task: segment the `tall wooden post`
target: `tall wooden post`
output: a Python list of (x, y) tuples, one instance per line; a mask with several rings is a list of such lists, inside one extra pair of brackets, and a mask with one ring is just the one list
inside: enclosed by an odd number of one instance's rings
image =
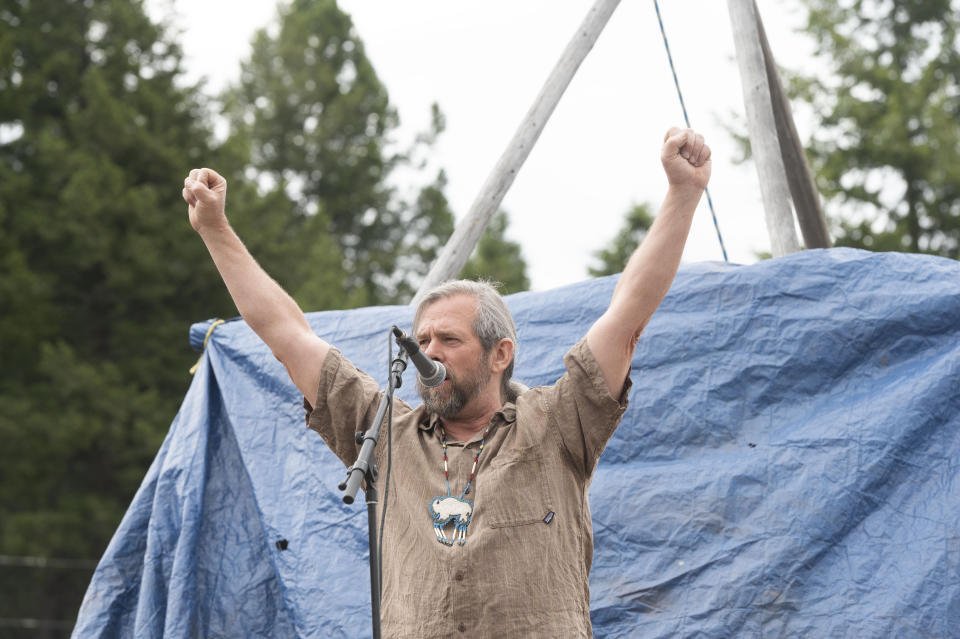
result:
[(794, 225), (791, 203), (791, 196), (781, 155), (770, 90), (758, 27), (758, 19), (753, 0), (728, 0), (728, 4), (740, 74), (752, 151), (757, 169), (767, 228), (773, 256), (778, 257), (800, 250)]
[(832, 243), (811, 171), (793, 119), (791, 107), (785, 95), (757, 5), (754, 0), (754, 9), (757, 19), (757, 26), (764, 58), (774, 115), (783, 163), (797, 218), (806, 248), (830, 248)]
[(540, 135), (546, 123), (577, 70), (595, 43), (620, 0), (597, 0), (571, 39), (522, 122), (476, 197), (467, 215), (460, 221), (421, 285), (411, 304), (416, 305), (427, 290), (459, 274), (482, 235), (489, 221), (497, 211), (507, 191)]

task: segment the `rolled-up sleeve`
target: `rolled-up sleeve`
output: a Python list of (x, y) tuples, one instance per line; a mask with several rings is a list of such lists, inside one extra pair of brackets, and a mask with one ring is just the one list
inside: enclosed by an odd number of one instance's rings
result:
[(355, 432), (366, 430), (374, 419), (382, 391), (373, 379), (358, 369), (335, 348), (331, 348), (322, 365), (317, 393), (312, 402), (305, 397), (303, 402), (306, 413), (306, 423), (309, 428), (320, 434), (326, 444), (347, 466), (356, 460), (358, 449), (355, 438)]
[(632, 384), (628, 376), (618, 398), (614, 398), (608, 390), (598, 363), (584, 337), (566, 353), (564, 358), (566, 372), (556, 384), (545, 392), (541, 398), (553, 430), (559, 438), (572, 463), (585, 476), (591, 475), (600, 456), (616, 429), (627, 407), (629, 390)]

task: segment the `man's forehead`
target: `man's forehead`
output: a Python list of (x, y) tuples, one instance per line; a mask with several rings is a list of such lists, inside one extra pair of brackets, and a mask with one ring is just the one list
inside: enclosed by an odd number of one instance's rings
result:
[(476, 314), (477, 299), (473, 295), (463, 294), (458, 294), (438, 300), (424, 307), (417, 326), (417, 333), (419, 334), (428, 330), (438, 330), (467, 329), (471, 331)]

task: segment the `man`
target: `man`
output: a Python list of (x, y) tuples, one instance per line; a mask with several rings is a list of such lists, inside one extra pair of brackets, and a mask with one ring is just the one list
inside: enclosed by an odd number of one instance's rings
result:
[[(663, 205), (643, 244), (633, 253), (616, 287), (609, 307), (565, 358), (567, 373), (553, 386), (520, 391), (510, 380), (517, 343), (513, 322), (501, 298), (487, 285), (462, 281), (443, 284), (426, 296), (416, 312), (413, 333), (425, 353), (445, 366), (448, 376), (437, 389), (419, 389), (425, 405), (414, 409), (397, 400), (394, 409), (394, 463), (384, 541), (382, 620), (384, 637), (446, 637), (467, 634), (483, 637), (591, 637), (588, 579), (594, 549), (587, 489), (598, 459), (626, 408), (630, 362), (641, 332), (667, 292), (678, 267), (692, 216), (711, 174), (710, 150), (701, 136), (690, 130), (672, 129), (666, 134), (660, 157), (670, 184)], [(377, 384), (314, 333), (294, 301), (255, 262), (227, 222), (225, 210), (226, 181), (210, 169), (194, 169), (185, 181), (183, 193), (191, 223), (202, 237), (244, 320), (271, 348), (305, 398), (309, 424), (347, 465), (359, 452), (353, 435), (372, 421), (379, 399)]]

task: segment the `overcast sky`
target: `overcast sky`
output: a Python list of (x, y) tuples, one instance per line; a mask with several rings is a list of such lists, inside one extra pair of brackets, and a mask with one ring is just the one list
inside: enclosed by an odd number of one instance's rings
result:
[[(662, 137), (667, 128), (683, 122), (652, 0), (623, 0), (567, 91), (503, 202), (511, 221), (509, 236), (522, 244), (534, 290), (543, 290), (586, 279), (592, 253), (606, 244), (618, 230), (630, 205), (647, 201), (657, 208), (667, 186), (658, 160)], [(593, 0), (487, 0), (480, 2), (441, 0), (341, 0), (340, 7), (351, 15), (368, 54), (401, 116), (401, 139), (408, 139), (428, 126), (430, 103), (437, 102), (446, 116), (447, 128), (435, 150), (434, 164), (445, 169), (449, 179), (447, 194), (457, 217), (465, 214)], [(726, 1), (718, 0), (662, 0), (661, 10), (691, 122), (715, 149), (710, 189), (731, 262), (756, 262), (756, 252), (769, 250), (754, 165), (734, 166), (735, 147), (721, 124), (744, 112)], [(277, 5), (267, 0), (147, 0), (153, 17), (170, 17), (183, 31), (181, 40), (192, 77), (205, 77), (213, 91), (236, 79), (254, 31), (273, 22)], [(761, 3), (762, 15), (777, 62), (792, 68), (803, 65), (813, 49), (807, 39), (793, 32), (801, 17), (792, 1)], [(705, 199), (698, 210), (684, 256), (685, 262), (723, 259)], [(804, 122), (797, 123), (804, 138)]]

